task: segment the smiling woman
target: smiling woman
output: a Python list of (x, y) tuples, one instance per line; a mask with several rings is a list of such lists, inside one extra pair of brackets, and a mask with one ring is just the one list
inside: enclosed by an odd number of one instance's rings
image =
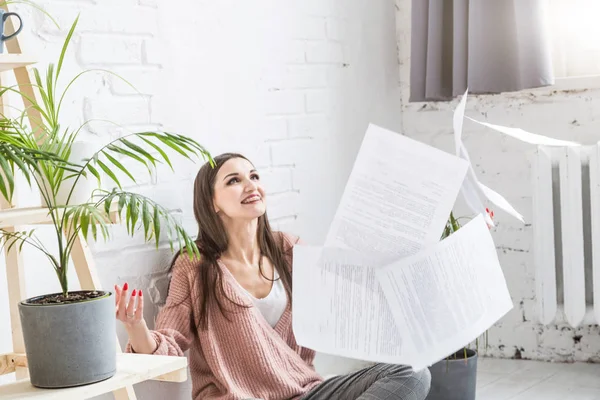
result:
[(292, 326), (292, 282), (293, 248), (300, 241), (296, 236), (271, 230), (266, 212), (265, 190), (254, 165), (241, 154), (227, 153), (214, 157), (214, 166), (207, 163), (198, 172), (194, 186), (194, 211), (198, 226), (197, 245), (201, 254), (200, 259), (190, 258), (185, 251), (173, 259), (171, 280), (165, 306), (159, 312), (154, 330), (149, 330), (142, 316), (141, 290), (135, 289), (128, 297), (128, 285), (114, 287), (117, 293), (116, 317), (125, 324), (129, 337), (127, 352), (181, 356), (189, 349), (194, 399), (262, 399), (277, 400), (290, 399), (321, 400), (333, 398), (353, 399), (424, 400), (429, 390), (430, 377), (428, 369), (417, 372), (406, 366), (380, 364), (352, 374), (324, 380), (313, 368), (314, 350), (297, 345)]
[(245, 158), (238, 157), (231, 159), (222, 166), (216, 176), (215, 192), (214, 197), (215, 212), (222, 217), (224, 217), (224, 223), (229, 224), (237, 218), (257, 218), (264, 214), (266, 210), (265, 197), (265, 191), (260, 181), (260, 177), (253, 165)]

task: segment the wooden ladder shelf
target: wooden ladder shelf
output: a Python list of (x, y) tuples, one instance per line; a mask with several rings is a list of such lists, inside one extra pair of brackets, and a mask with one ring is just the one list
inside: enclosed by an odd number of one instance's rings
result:
[[(116, 400), (136, 400), (133, 385), (148, 380), (183, 382), (187, 380), (187, 357), (177, 357), (122, 353), (121, 347), (117, 343), (117, 372), (112, 378), (96, 383), (67, 389), (42, 389), (34, 387), (28, 379), (27, 361), (17, 304), (25, 298), (24, 266), (22, 254), (18, 250), (18, 246), (13, 246), (8, 253), (5, 245), (5, 256), (13, 353), (0, 354), (0, 375), (15, 373), (17, 381), (0, 385), (0, 400), (48, 400), (52, 399), (69, 400), (81, 400), (112, 392)], [(5, 42), (7, 53), (0, 54), (0, 72), (13, 72), (21, 91), (26, 92), (28, 96), (37, 96), (32, 87), (28, 66), (36, 63), (35, 58), (22, 54), (17, 37)], [(46, 207), (17, 208), (17, 199), (13, 197), (13, 204), (8, 203), (0, 194), (0, 229), (16, 231), (20, 225), (46, 224), (51, 223)], [(82, 289), (101, 290), (101, 285), (96, 273), (95, 264), (84, 238), (80, 235), (74, 246), (71, 254), (74, 267)], [(41, 120), (39, 113), (30, 107), (27, 115), (30, 123)], [(11, 21), (8, 18), (5, 24), (7, 34), (15, 31)], [(0, 96), (0, 113), (4, 115), (4, 102)], [(117, 223), (116, 212), (112, 214), (112, 221)], [(5, 11), (9, 11), (6, 5), (0, 5)]]

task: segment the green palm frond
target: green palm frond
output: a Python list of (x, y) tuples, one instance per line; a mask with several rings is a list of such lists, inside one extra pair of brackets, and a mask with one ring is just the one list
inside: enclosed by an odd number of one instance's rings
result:
[(86, 239), (90, 231), (95, 241), (97, 239), (99, 230), (104, 240), (109, 239), (109, 234), (108, 225), (111, 223), (110, 218), (110, 213), (105, 213), (103, 209), (99, 208), (97, 204), (91, 203), (87, 203), (66, 207), (65, 216), (65, 220), (70, 232), (77, 233), (80, 231)]
[(136, 227), (140, 227), (147, 242), (153, 239), (157, 249), (162, 235), (166, 235), (171, 251), (174, 251), (174, 243), (176, 242), (180, 248), (187, 248), (189, 257), (199, 257), (199, 251), (193, 239), (188, 235), (183, 227), (176, 221), (168, 210), (147, 197), (136, 193), (124, 191), (115, 188), (111, 191), (99, 191), (105, 193), (101, 201), (104, 207), (105, 215), (108, 215), (108, 211), (113, 204), (117, 204), (117, 213), (122, 219), (124, 214), (124, 220), (127, 231), (132, 237), (135, 233)]
[[(72, 174), (80, 172), (81, 167), (68, 161), (68, 151), (60, 151), (60, 143), (47, 143), (38, 144), (36, 137), (21, 119), (0, 118), (0, 193), (10, 201), (13, 193), (14, 172), (16, 168), (22, 172), (29, 185), (32, 186), (32, 177), (36, 180), (38, 188), (42, 189), (36, 178), (44, 176), (52, 188), (56, 188), (56, 182), (66, 171)], [(69, 145), (63, 145), (62, 149), (69, 149)]]
[(165, 148), (171, 149), (188, 159), (192, 160), (196, 158), (201, 159), (214, 163), (210, 154), (203, 146), (193, 139), (181, 135), (164, 132), (140, 132), (127, 135), (121, 138), (116, 139), (104, 146), (89, 158), (84, 166), (85, 170), (100, 179), (99, 169), (103, 171), (121, 190), (123, 186), (115, 171), (120, 171), (135, 183), (136, 179), (124, 165), (120, 159), (125, 158), (141, 163), (148, 171), (150, 175), (157, 165), (164, 162), (173, 170), (173, 166)]
[[(36, 229), (33, 229), (29, 231), (20, 231), (12, 232), (4, 230), (0, 230), (0, 236), (4, 239), (0, 248), (6, 247), (6, 251), (9, 252), (14, 246), (19, 245), (18, 249), (20, 252), (25, 243), (29, 244), (45, 253), (45, 254), (49, 255), (51, 254), (48, 250), (38, 238), (34, 234)], [(59, 264), (53, 264), (54, 267), (57, 268)]]
[(32, 148), (23, 147), (12, 143), (4, 142), (0, 142), (0, 192), (8, 201), (12, 201), (12, 195), (14, 194), (15, 168), (22, 172), (29, 185), (31, 185), (31, 179), (33, 174), (40, 173), (40, 165), (45, 162), (52, 163), (59, 169), (74, 172), (79, 171), (74, 164), (67, 162), (56, 154), (39, 150)]
[(66, 207), (64, 218), (71, 234), (67, 240), (69, 246), (79, 232), (87, 239), (90, 233), (96, 241), (99, 230), (105, 240), (110, 239), (109, 226), (111, 222), (111, 213), (115, 212), (124, 221), (128, 235), (133, 236), (140, 229), (146, 242), (153, 240), (158, 249), (162, 237), (166, 235), (171, 251), (174, 251), (174, 243), (178, 244), (180, 248), (187, 248), (189, 257), (199, 256), (199, 252), (193, 239), (187, 234), (182, 226), (176, 221), (168, 210), (147, 197), (136, 193), (124, 191), (115, 188), (111, 191), (97, 189), (95, 196), (100, 198), (96, 203), (89, 203)]

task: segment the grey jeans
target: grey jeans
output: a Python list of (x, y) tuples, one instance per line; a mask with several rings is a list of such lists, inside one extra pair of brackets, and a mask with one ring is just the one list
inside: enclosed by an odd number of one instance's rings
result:
[(425, 400), (430, 390), (431, 376), (427, 368), (417, 372), (413, 371), (410, 367), (401, 365), (377, 364), (353, 373), (334, 377), (323, 382), (314, 388), (304, 396), (302, 400), (419, 400)]

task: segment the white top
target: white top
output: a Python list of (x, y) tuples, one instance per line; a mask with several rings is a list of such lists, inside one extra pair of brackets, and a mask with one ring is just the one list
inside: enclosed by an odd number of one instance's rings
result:
[(271, 290), (267, 296), (259, 299), (250, 294), (249, 292), (244, 289), (251, 299), (254, 304), (272, 327), (276, 325), (287, 307), (287, 295), (282, 282), (276, 270), (274, 270), (274, 281)]

